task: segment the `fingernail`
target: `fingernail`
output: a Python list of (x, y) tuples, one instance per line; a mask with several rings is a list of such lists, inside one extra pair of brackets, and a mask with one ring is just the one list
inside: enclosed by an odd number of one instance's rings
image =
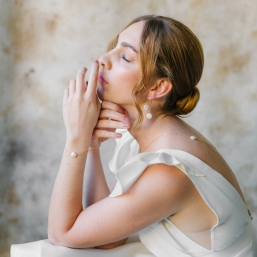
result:
[(124, 119), (125, 121), (129, 122), (130, 121), (129, 117), (125, 116)]
[(99, 63), (98, 60), (93, 61), (98, 64)]
[(119, 138), (123, 137), (122, 136), (122, 134), (116, 133), (116, 137)]
[(124, 121), (123, 126), (127, 128), (130, 127), (130, 124), (125, 122)]

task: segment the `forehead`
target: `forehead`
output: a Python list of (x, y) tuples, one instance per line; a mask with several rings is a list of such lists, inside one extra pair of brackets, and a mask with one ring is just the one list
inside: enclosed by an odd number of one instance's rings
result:
[(145, 22), (144, 21), (140, 21), (131, 25), (120, 33), (119, 36), (119, 41), (122, 42), (126, 42), (132, 45), (138, 50), (139, 50), (140, 44), (140, 40), (142, 32), (144, 25)]

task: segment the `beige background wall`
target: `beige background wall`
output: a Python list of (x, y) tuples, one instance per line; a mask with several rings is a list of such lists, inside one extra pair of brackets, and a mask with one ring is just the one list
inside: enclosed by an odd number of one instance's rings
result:
[[(92, 61), (104, 53), (109, 40), (135, 16), (152, 13), (170, 16), (183, 22), (191, 28), (201, 40), (205, 53), (205, 67), (203, 76), (199, 86), (201, 91), (201, 100), (193, 115), (187, 119), (189, 123), (196, 127), (216, 145), (234, 171), (244, 192), (246, 201), (253, 214), (256, 230), (257, 210), (257, 170), (256, 166), (257, 148), (257, 22), (257, 2), (249, 0), (240, 1), (224, 0), (151, 0), (53, 0), (49, 1), (19, 0), (0, 0), (0, 153), (0, 256), (8, 256), (9, 244), (39, 240), (47, 237), (47, 214), (51, 191), (58, 168), (65, 138), (61, 106), (63, 90), (75, 75), (78, 68), (82, 66), (90, 67)], [(102, 152), (108, 178), (110, 180), (107, 163), (113, 148), (113, 140), (103, 146)]]

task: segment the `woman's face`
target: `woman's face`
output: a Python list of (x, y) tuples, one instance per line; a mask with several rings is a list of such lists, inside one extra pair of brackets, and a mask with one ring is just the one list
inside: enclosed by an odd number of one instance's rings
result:
[(99, 74), (99, 78), (98, 80), (100, 84), (97, 90), (99, 98), (103, 100), (109, 101), (117, 104), (126, 109), (130, 104), (134, 106), (132, 98), (132, 91), (135, 85), (140, 81), (142, 74), (140, 64), (140, 56), (139, 52), (140, 48), (140, 39), (144, 23), (143, 21), (140, 21), (128, 27), (128, 28), (121, 32), (118, 38), (118, 42), (115, 48), (100, 57), (99, 62), (102, 67), (102, 69)]

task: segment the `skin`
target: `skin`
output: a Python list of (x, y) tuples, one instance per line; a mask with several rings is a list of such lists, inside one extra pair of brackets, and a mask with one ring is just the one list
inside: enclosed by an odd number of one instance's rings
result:
[[(145, 104), (147, 96), (151, 96), (153, 100), (151, 112), (153, 116), (152, 120), (144, 119), (141, 125), (132, 131), (131, 126), (136, 119), (137, 113), (131, 95), (133, 88), (141, 77), (139, 49), (143, 22), (139, 22), (130, 26), (120, 34), (117, 46), (93, 64), (88, 84), (84, 83), (86, 69), (82, 68), (78, 73), (76, 79), (71, 81), (69, 88), (65, 90), (63, 101), (63, 114), (66, 131), (66, 142), (61, 163), (54, 186), (50, 203), (48, 233), (50, 241), (54, 244), (75, 248), (97, 247), (103, 249), (108, 249), (122, 245), (130, 235), (158, 221), (170, 216), (170, 220), (180, 229), (187, 232), (200, 232), (211, 228), (218, 222), (215, 215), (206, 204), (191, 181), (185, 174), (175, 167), (159, 164), (149, 166), (132, 186), (122, 195), (114, 198), (108, 197), (110, 192), (106, 182), (100, 158), (99, 149), (102, 142), (110, 138), (118, 138), (122, 136), (114, 131), (118, 128), (127, 128), (139, 144), (141, 151), (153, 152), (163, 148), (179, 149), (191, 153), (205, 162), (226, 178), (243, 197), (237, 182), (233, 173), (220, 155), (208, 145), (198, 141), (190, 141), (190, 136), (194, 135), (201, 140), (207, 142), (202, 135), (180, 119), (174, 116), (165, 116), (158, 111), (165, 100), (165, 96), (172, 90), (172, 85), (167, 78), (158, 78), (153, 83), (139, 98), (139, 103), (141, 107)], [(84, 173), (85, 175), (85, 195), (86, 209), (82, 209), (82, 190)], [(198, 243), (210, 248), (210, 238), (201, 238)], [(161, 137), (149, 144), (161, 134), (174, 131), (174, 134)], [(81, 154), (76, 158), (72, 158), (69, 153), (73, 151)], [(97, 90), (98, 73), (101, 67), (100, 85)], [(101, 105), (96, 95), (96, 89), (99, 97), (103, 101)], [(175, 136), (176, 132), (185, 136)]]

